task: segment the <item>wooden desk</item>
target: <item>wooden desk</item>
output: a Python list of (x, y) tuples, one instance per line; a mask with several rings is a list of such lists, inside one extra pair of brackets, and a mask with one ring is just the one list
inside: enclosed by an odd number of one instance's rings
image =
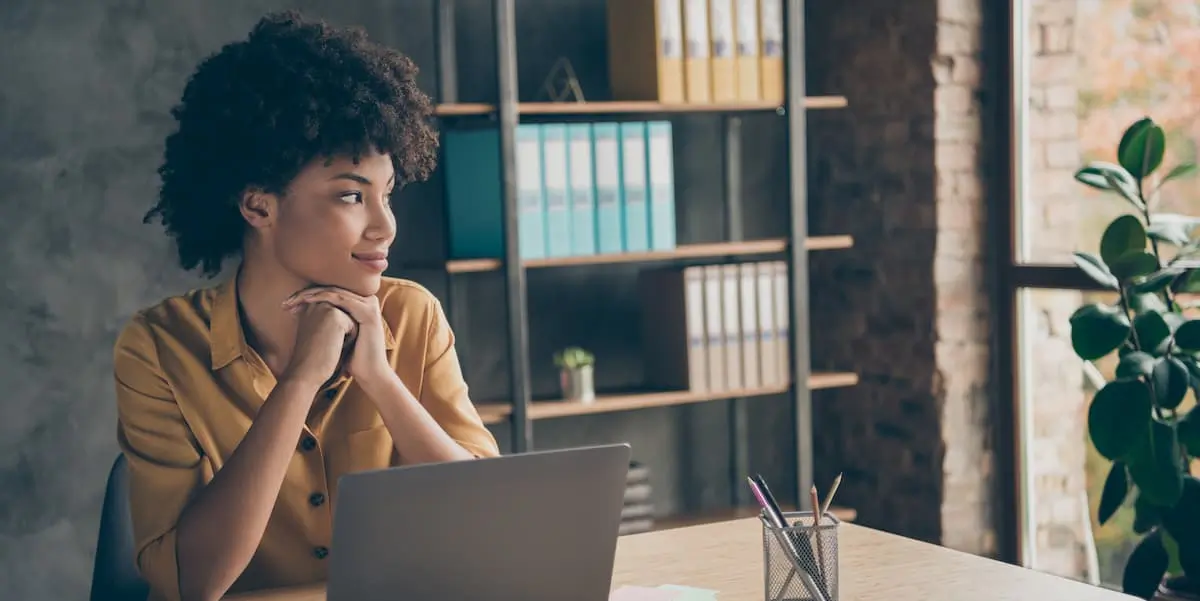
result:
[[(840, 601), (863, 601), (885, 599), (892, 601), (1130, 601), (1135, 598), (1107, 590), (850, 524), (842, 524), (839, 545)], [(678, 584), (717, 590), (720, 601), (760, 601), (764, 600), (760, 525), (756, 519), (741, 519), (731, 521), (628, 536), (619, 539), (612, 586)], [(226, 597), (228, 601), (324, 601), (323, 588), (318, 587)]]

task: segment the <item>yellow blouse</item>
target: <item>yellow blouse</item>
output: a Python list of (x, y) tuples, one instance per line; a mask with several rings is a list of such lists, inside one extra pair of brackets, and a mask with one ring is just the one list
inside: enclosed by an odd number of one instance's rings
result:
[[(152, 589), (151, 599), (180, 598), (175, 533), (177, 521), (192, 495), (211, 480), (233, 452), (276, 382), (262, 358), (246, 343), (238, 314), (236, 277), (219, 285), (172, 297), (135, 315), (118, 337), (113, 355), (119, 420), (117, 438), (129, 464), (131, 509), (138, 567)], [(373, 404), (351, 378), (343, 377), (322, 390), (312, 408), (255, 557), (230, 591), (235, 592), (325, 581), (337, 480), (346, 473), (400, 464), (391, 438)], [(483, 424), (470, 399), (454, 347), (454, 338), (438, 299), (416, 283), (385, 277), (379, 292), (389, 359), (400, 379), (453, 439), (479, 457), (499, 455), (496, 441)]]

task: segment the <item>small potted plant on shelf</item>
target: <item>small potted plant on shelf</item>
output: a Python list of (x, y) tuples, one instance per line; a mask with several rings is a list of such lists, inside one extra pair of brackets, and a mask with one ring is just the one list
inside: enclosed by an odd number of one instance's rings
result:
[(1141, 598), (1186, 598), (1200, 591), (1200, 482), (1191, 472), (1190, 463), (1200, 455), (1200, 413), (1184, 401), (1190, 390), (1200, 395), (1200, 320), (1183, 301), (1183, 293), (1199, 292), (1200, 241), (1191, 234), (1198, 220), (1189, 216), (1154, 212), (1161, 186), (1197, 171), (1194, 163), (1183, 163), (1162, 170), (1166, 145), (1163, 129), (1150, 118), (1142, 118), (1126, 129), (1117, 148), (1118, 163), (1092, 162), (1075, 173), (1078, 182), (1117, 195), (1134, 210), (1110, 221), (1099, 242), (1099, 253), (1075, 252), (1075, 264), (1103, 288), (1118, 294), (1114, 303), (1091, 302), (1077, 309), (1070, 318), (1072, 347), (1083, 361), (1096, 361), (1116, 353), (1115, 376), (1096, 393), (1088, 409), (1087, 430), (1095, 449), (1112, 463), (1099, 503), (1098, 522), (1104, 525), (1122, 505), (1131, 505), (1135, 514), (1131, 528), (1141, 537), (1123, 569), (1123, 591)]
[(564, 400), (582, 402), (591, 402), (595, 400), (594, 382), (594, 356), (586, 350), (576, 346), (571, 346), (561, 350), (554, 355), (554, 363), (559, 368), (560, 378), (560, 384)]

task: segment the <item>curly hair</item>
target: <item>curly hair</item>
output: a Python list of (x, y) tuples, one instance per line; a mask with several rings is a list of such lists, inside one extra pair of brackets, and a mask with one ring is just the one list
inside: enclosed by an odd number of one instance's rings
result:
[(371, 150), (391, 155), (398, 186), (427, 179), (435, 165), (439, 141), (430, 123), (432, 104), (416, 83), (417, 67), (400, 52), (369, 41), (361, 28), (339, 28), (289, 12), (269, 14), (258, 22), (246, 40), (231, 43), (201, 62), (186, 84), (180, 103), (171, 110), (179, 128), (166, 138), (164, 159), (158, 171), (162, 181), (156, 205), (144, 217), (145, 224), (158, 217), (176, 245), (180, 264), (186, 270), (199, 269), (210, 278), (218, 273), (225, 258), (240, 254), (246, 225), (237, 206), (243, 193), (251, 189), (280, 194), (307, 163), (320, 156), (348, 155), (356, 159)]

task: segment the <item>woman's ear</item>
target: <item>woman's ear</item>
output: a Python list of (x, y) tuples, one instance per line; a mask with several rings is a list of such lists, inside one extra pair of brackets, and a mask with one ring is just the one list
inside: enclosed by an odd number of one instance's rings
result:
[(278, 197), (274, 194), (269, 193), (259, 189), (248, 189), (242, 196), (239, 203), (239, 209), (243, 217), (252, 228), (259, 229), (268, 229), (274, 224), (278, 211)]

